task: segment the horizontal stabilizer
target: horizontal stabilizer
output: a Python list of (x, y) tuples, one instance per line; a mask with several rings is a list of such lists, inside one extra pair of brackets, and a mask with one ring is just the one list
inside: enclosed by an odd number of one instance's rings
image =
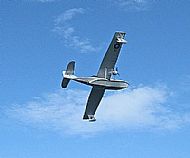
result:
[(67, 68), (65, 74), (66, 75), (74, 75), (75, 63), (75, 61), (72, 61), (68, 63)]
[(67, 88), (68, 82), (69, 84), (70, 79), (64, 78), (63, 79), (61, 85), (62, 88)]

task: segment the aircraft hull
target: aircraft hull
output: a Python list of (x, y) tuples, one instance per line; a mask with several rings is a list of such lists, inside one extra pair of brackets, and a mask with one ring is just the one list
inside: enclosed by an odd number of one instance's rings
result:
[(89, 77), (85, 77), (87, 78), (76, 78), (72, 80), (74, 80), (81, 83), (92, 86), (97, 86), (104, 87), (106, 89), (114, 90), (118, 90), (123, 89), (128, 87), (128, 83), (126, 81), (120, 80), (110, 80), (103, 78)]

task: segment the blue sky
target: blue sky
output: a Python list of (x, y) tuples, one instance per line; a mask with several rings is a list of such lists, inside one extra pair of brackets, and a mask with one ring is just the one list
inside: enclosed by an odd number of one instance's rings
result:
[[(190, 94), (190, 51), (189, 47), (190, 27), (190, 0), (159, 1), (153, 0), (108, 0), (102, 1), (80, 0), (76, 1), (68, 0), (0, 0), (0, 124), (0, 157), (12, 158), (16, 157), (20, 158), (81, 157), (91, 157), (96, 158), (101, 157), (158, 158), (162, 157), (173, 158), (185, 158), (190, 156), (189, 149), (190, 143), (190, 102), (189, 98)], [(123, 46), (117, 65), (121, 74), (119, 78), (126, 80), (130, 83), (129, 89), (116, 92), (107, 92), (96, 114), (97, 121), (93, 123), (83, 121), (82, 117), (90, 87), (72, 82), (66, 90), (60, 88), (61, 74), (70, 60), (76, 60), (76, 76), (86, 76), (96, 74), (101, 61), (115, 31), (125, 31), (128, 43)]]

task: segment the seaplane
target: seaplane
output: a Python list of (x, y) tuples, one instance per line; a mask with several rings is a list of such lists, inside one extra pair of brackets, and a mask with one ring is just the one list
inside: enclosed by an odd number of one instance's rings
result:
[(115, 66), (116, 63), (119, 56), (119, 55), (122, 45), (127, 43), (128, 42), (124, 39), (126, 33), (124, 32), (118, 31), (117, 33), (116, 31), (102, 61), (98, 70), (97, 75), (95, 75), (88, 77), (77, 77), (74, 72), (75, 70), (75, 61), (70, 61), (67, 66), (66, 70), (62, 72), (63, 78), (61, 83), (61, 87), (63, 88), (67, 88), (68, 84), (71, 80), (87, 85), (91, 86), (92, 88), (87, 101), (85, 111), (83, 117), (84, 120), (88, 120), (91, 122), (96, 121), (95, 114), (96, 111), (104, 95), (106, 89), (107, 90), (120, 90), (128, 87), (128, 82), (123, 80), (119, 80), (111, 77), (114, 76), (119, 75), (118, 70)]

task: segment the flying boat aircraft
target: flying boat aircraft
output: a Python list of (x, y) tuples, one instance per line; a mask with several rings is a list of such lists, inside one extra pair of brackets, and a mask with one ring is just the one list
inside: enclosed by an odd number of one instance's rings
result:
[(113, 76), (118, 75), (118, 72), (117, 67), (115, 70), (115, 65), (119, 55), (122, 45), (126, 43), (127, 42), (124, 38), (126, 33), (122, 32), (115, 32), (114, 36), (106, 52), (102, 62), (98, 71), (97, 75), (89, 77), (78, 77), (74, 75), (75, 65), (75, 61), (72, 61), (68, 63), (66, 71), (63, 71), (63, 79), (61, 85), (62, 88), (67, 88), (67, 86), (70, 80), (73, 80), (87, 85), (92, 86), (92, 89), (88, 98), (88, 99), (83, 119), (86, 119), (90, 121), (94, 121), (96, 120), (94, 115), (97, 109), (104, 94), (106, 89), (113, 90), (118, 90), (123, 89), (128, 87), (128, 82), (123, 80), (119, 80), (111, 78), (113, 74)]

